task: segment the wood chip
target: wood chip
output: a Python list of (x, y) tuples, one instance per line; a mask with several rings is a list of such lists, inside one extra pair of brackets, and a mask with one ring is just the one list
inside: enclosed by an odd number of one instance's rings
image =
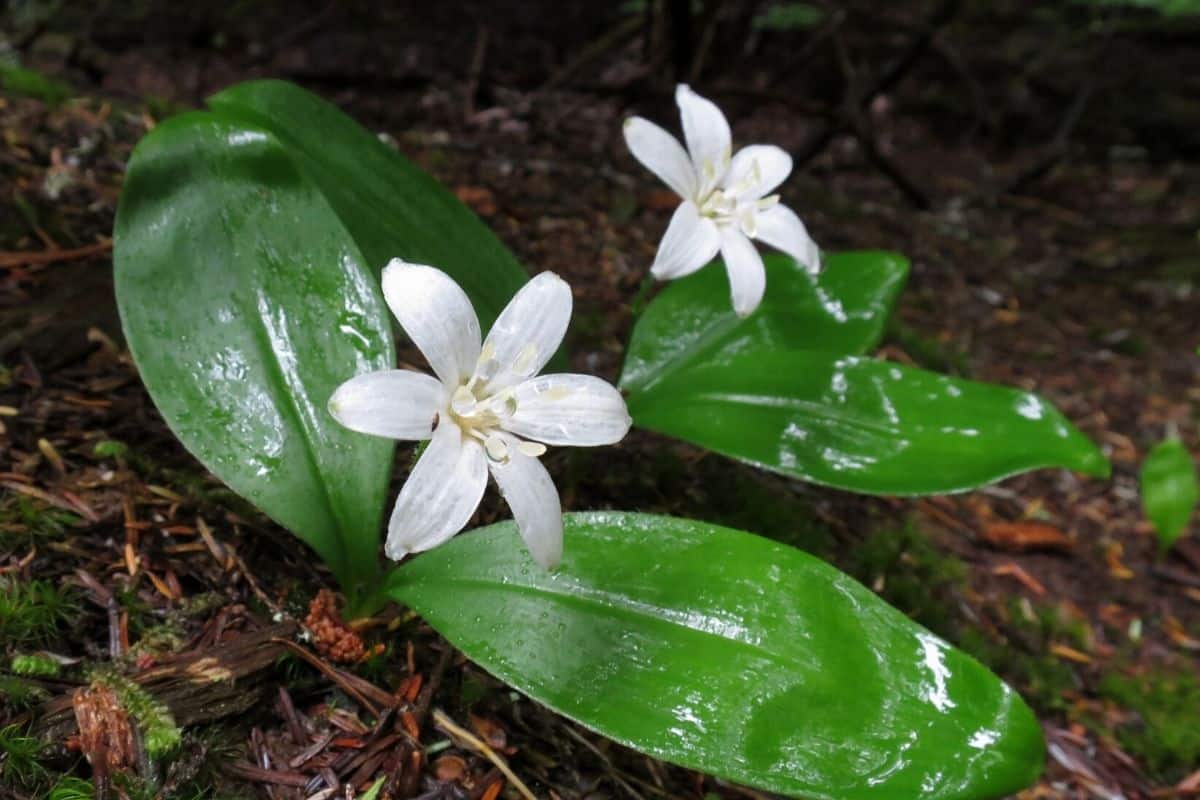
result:
[(1028, 521), (1020, 521), (1011, 523), (997, 523), (985, 527), (980, 535), (981, 540), (994, 548), (1010, 552), (1022, 553), (1036, 551), (1051, 551), (1069, 554), (1074, 548), (1074, 541), (1058, 528), (1044, 523)]
[(1123, 545), (1119, 542), (1113, 541), (1106, 547), (1105, 556), (1110, 576), (1120, 580), (1130, 580), (1135, 577), (1135, 573), (1126, 566), (1122, 561), (1123, 551)]
[(1091, 656), (1078, 650), (1064, 645), (1054, 644), (1049, 648), (1051, 653), (1061, 658), (1083, 664), (1090, 664), (1093, 660)]
[(1014, 562), (1010, 562), (995, 566), (992, 571), (993, 575), (1011, 577), (1016, 579), (1037, 596), (1043, 596), (1047, 593), (1045, 587), (1022, 568)]

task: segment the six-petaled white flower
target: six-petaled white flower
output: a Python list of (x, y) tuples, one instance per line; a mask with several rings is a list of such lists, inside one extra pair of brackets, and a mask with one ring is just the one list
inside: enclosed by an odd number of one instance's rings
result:
[(394, 259), (383, 271), (382, 286), (385, 299), (407, 334), (424, 355), (438, 378), (410, 370), (389, 370), (358, 375), (340, 386), (329, 401), (329, 411), (342, 424), (355, 431), (402, 440), (431, 440), (402, 488), (389, 522), (385, 553), (393, 559), (441, 545), (466, 525), (482, 498), (491, 471), (534, 558), (547, 569), (557, 565), (562, 554), (562, 512), (557, 490), (539, 458), (548, 445), (593, 446), (617, 443), (632, 423), (620, 392), (602, 379), (577, 373), (536, 376), (558, 348), (572, 314), (571, 288), (554, 273), (544, 272), (529, 281), (509, 302), (482, 343), (479, 321), (465, 293), (448, 275), (434, 268)]
[(681, 83), (676, 90), (687, 151), (669, 132), (641, 117), (632, 117), (624, 123), (625, 140), (633, 155), (683, 199), (670, 222), (650, 271), (657, 278), (668, 281), (694, 272), (721, 253), (729, 276), (733, 308), (739, 316), (747, 316), (758, 307), (765, 289), (765, 268), (750, 239), (760, 240), (784, 252), (815, 273), (820, 265), (819, 251), (797, 214), (779, 203), (779, 195), (769, 193), (783, 182), (793, 169), (789, 153), (773, 145), (749, 145), (731, 156), (731, 134), (728, 122), (717, 106)]

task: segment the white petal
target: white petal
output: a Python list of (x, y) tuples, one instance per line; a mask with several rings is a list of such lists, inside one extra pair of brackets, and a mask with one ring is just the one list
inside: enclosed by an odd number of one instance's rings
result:
[(720, 235), (715, 224), (711, 219), (701, 216), (696, 205), (689, 201), (684, 201), (674, 213), (656, 255), (651, 271), (654, 276), (661, 280), (671, 280), (692, 273), (705, 265), (715, 257), (720, 245)]
[(731, 288), (732, 303), (735, 313), (741, 317), (749, 316), (759, 305), (764, 293), (766, 280), (765, 269), (761, 258), (751, 241), (739, 230), (731, 226), (721, 228), (721, 254), (725, 262)]
[(696, 197), (698, 182), (692, 163), (683, 147), (676, 138), (657, 125), (641, 117), (631, 117), (625, 121), (623, 128), (627, 145), (636, 159), (650, 170), (680, 196), (688, 199)]
[(722, 185), (726, 190), (733, 191), (737, 197), (751, 199), (761, 198), (780, 185), (788, 176), (792, 169), (792, 157), (781, 148), (771, 145), (752, 145), (743, 148), (734, 155), (728, 172)]
[(418, 440), (430, 438), (435, 418), (444, 402), (445, 390), (442, 384), (432, 376), (408, 370), (387, 370), (358, 375), (340, 385), (328, 402), (328, 411), (341, 425), (358, 432), (395, 439)]
[(624, 400), (615, 387), (600, 378), (577, 374), (551, 374), (530, 379), (515, 387), (516, 413), (502, 424), (506, 429), (523, 437), (552, 445), (567, 446), (595, 446), (613, 444), (621, 440), (632, 424)]
[(563, 529), (561, 505), (557, 490), (547, 470), (537, 459), (526, 455), (515, 445), (509, 448), (509, 459), (503, 463), (491, 462), (490, 467), (502, 494), (511, 509), (518, 528), (532, 556), (543, 568), (552, 569), (561, 561)]
[(383, 270), (382, 287), (385, 299), (404, 330), (424, 355), (435, 373), (449, 387), (456, 387), (472, 374), (480, 352), (480, 329), (478, 319), (466, 294), (447, 274), (433, 267), (408, 263), (394, 258)]
[(729, 165), (731, 152), (731, 134), (729, 125), (724, 115), (715, 104), (692, 91), (686, 84), (679, 84), (676, 90), (676, 101), (681, 113), (682, 123), (688, 150), (700, 183), (698, 197), (705, 197), (711, 189), (719, 185)]
[(419, 459), (401, 490), (390, 519), (385, 550), (388, 557), (397, 560), (409, 553), (427, 550), (444, 543), (465, 526), (478, 506), (486, 487), (488, 470), (483, 447), (477, 440), (464, 436), (457, 425), (445, 419), (437, 428), (428, 446)]
[(492, 362), (486, 376), (485, 388), (488, 393), (519, 382), (538, 373), (554, 354), (563, 339), (571, 316), (573, 299), (570, 286), (555, 273), (543, 271), (519, 290), (498, 317), (488, 335), (483, 348), (483, 362)]
[(796, 214), (785, 206), (777, 205), (758, 214), (756, 238), (782, 251), (805, 266), (814, 275), (820, 268), (820, 255), (818, 247), (807, 232), (805, 226)]

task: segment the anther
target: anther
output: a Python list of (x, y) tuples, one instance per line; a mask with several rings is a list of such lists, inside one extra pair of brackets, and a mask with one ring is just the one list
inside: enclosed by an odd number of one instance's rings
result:
[(502, 463), (508, 461), (508, 446), (504, 439), (497, 435), (492, 434), (486, 437), (484, 441), (485, 449), (489, 458), (494, 461)]
[(547, 451), (547, 447), (543, 443), (525, 441), (521, 441), (517, 449), (524, 455), (534, 458), (540, 457)]
[(477, 405), (477, 401), (475, 396), (468, 385), (462, 385), (456, 389), (451, 398), (450, 408), (457, 416), (468, 416), (475, 412)]

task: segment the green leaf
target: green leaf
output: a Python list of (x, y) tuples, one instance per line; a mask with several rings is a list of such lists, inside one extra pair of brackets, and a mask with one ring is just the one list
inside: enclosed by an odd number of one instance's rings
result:
[(642, 390), (691, 363), (758, 344), (825, 351), (840, 354), (862, 354), (878, 345), (896, 298), (905, 281), (909, 266), (907, 260), (895, 253), (863, 251), (826, 255), (823, 272), (816, 279), (790, 258), (776, 254), (765, 254), (768, 290), (757, 312), (745, 319), (738, 318), (731, 309), (727, 276), (720, 262), (667, 285), (646, 310), (634, 328), (620, 383), (627, 390)]
[(964, 490), (1033, 468), (1060, 466), (1097, 476), (1106, 476), (1110, 465), (1097, 448), (1048, 403), (1033, 395), (1012, 389), (944, 376), (887, 362), (806, 350), (789, 350), (754, 341), (734, 350), (695, 360), (647, 389), (636, 390), (628, 397), (629, 410), (636, 424), (781, 473), (848, 490), (882, 494), (927, 494)]
[(450, 274), (470, 296), (485, 332), (511, 297), (529, 278), (519, 263), (477, 216), (437, 181), (405, 159), (334, 106), (295, 85), (275, 80), (259, 80), (236, 85), (210, 98), (209, 105), (222, 116), (244, 120), (273, 133), (294, 158), (300, 169), (318, 186), (350, 232), (370, 268), (377, 274), (392, 257), (432, 265)]
[(549, 707), (615, 740), (660, 758), (774, 792), (810, 798), (979, 798), (1003, 796), (1030, 783), (1041, 769), (1043, 748), (1040, 726), (1020, 698), (977, 662), (941, 641), (836, 569), (798, 550), (746, 533), (692, 521), (630, 513), (582, 513), (565, 515), (565, 558), (558, 572), (543, 572), (528, 555), (512, 522), (462, 536), (397, 568), (389, 580), (390, 595), (418, 611), (437, 630), (481, 666)]
[(124, 331), (143, 380), (161, 414), (181, 442), (218, 477), (313, 547), (334, 571), (351, 597), (368, 588), (378, 574), (377, 543), (391, 463), (392, 443), (345, 430), (328, 415), (325, 402), (340, 383), (356, 374), (394, 365), (391, 330), (376, 279), (337, 214), (272, 133), (241, 122), (195, 112), (162, 123), (138, 145), (130, 162), (115, 227), (115, 282)]
[(1145, 514), (1155, 528), (1162, 551), (1168, 550), (1183, 533), (1200, 497), (1196, 468), (1191, 456), (1181, 441), (1176, 438), (1170, 438), (1157, 444), (1146, 457), (1141, 472), (1141, 493)]

